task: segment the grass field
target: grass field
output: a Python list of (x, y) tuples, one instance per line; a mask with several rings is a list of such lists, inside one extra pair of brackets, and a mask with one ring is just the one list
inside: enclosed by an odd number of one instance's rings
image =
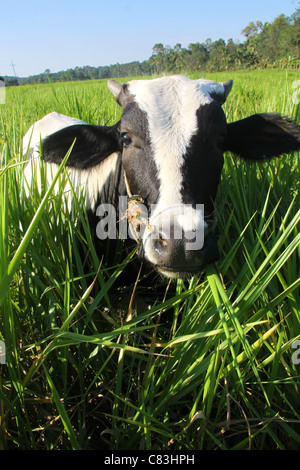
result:
[[(91, 242), (91, 235), (81, 210), (82, 231), (78, 231), (71, 216), (63, 211), (62, 196), (54, 197), (46, 187), (41, 195), (34, 191), (28, 200), (23, 196), (21, 138), (32, 123), (49, 112), (56, 111), (93, 123), (112, 124), (120, 117), (120, 110), (107, 90), (105, 81), (91, 81), (10, 88), (6, 90), (6, 105), (0, 105), (0, 338), (6, 345), (6, 364), (0, 364), (0, 449), (149, 449), (153, 450), (252, 449), (300, 449), (300, 341), (300, 254), (299, 153), (290, 154), (261, 165), (247, 164), (227, 153), (217, 200), (218, 234), (221, 257), (217, 264), (208, 267), (203, 283), (196, 278), (167, 287), (161, 286), (162, 295), (154, 299), (152, 290), (133, 283), (121, 286), (115, 282), (126, 264), (121, 262), (108, 271), (104, 265), (99, 268), (99, 260)], [(299, 109), (292, 101), (293, 83), (300, 75), (292, 71), (266, 70), (211, 74), (205, 77), (220, 81), (233, 77), (234, 87), (224, 107), (229, 123), (257, 112), (279, 112), (300, 121)], [(89, 266), (90, 276), (86, 276), (83, 261)]]

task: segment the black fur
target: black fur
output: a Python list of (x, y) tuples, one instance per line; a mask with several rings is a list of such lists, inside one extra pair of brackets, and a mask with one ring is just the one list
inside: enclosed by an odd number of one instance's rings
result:
[(219, 144), (220, 139), (226, 134), (226, 119), (222, 108), (215, 100), (211, 103), (201, 107), (197, 112), (198, 132), (192, 137), (190, 145), (184, 157), (184, 164), (182, 169), (183, 175), (183, 181), (182, 196), (184, 204), (204, 204), (205, 212), (205, 217), (212, 213), (214, 209), (213, 202), (215, 198), (223, 164), (223, 151)]
[(141, 195), (146, 204), (154, 204), (158, 201), (160, 183), (158, 179), (156, 165), (152, 153), (152, 148), (148, 125), (148, 120), (146, 114), (140, 110), (136, 103), (130, 102), (126, 107), (123, 114), (121, 122), (121, 132), (128, 132), (132, 140), (132, 144), (123, 155), (122, 159), (124, 170), (125, 170), (131, 193), (137, 195)]
[(228, 150), (236, 154), (245, 159), (254, 160), (262, 160), (266, 159), (296, 150), (300, 149), (300, 126), (285, 118), (277, 114), (272, 114), (264, 113), (262, 114), (256, 114), (245, 119), (232, 123), (227, 126), (227, 137), (224, 150)]

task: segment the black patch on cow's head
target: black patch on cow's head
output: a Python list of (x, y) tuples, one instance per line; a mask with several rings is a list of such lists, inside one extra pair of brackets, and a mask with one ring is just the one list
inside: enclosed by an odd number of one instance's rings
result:
[(205, 216), (210, 215), (213, 211), (213, 204), (216, 194), (224, 161), (223, 156), (223, 143), (226, 136), (226, 119), (223, 110), (218, 102), (212, 101), (211, 103), (201, 106), (197, 112), (198, 131), (192, 138), (188, 149), (184, 158), (184, 163), (182, 169), (183, 177), (182, 196), (184, 204), (204, 204)]
[(125, 108), (121, 119), (120, 136), (121, 145), (123, 139), (123, 151), (122, 160), (124, 169), (131, 194), (138, 195), (148, 204), (153, 204), (157, 201), (159, 190), (159, 183), (157, 175), (157, 170), (153, 156), (147, 118), (146, 114), (141, 111), (136, 102), (130, 102)]

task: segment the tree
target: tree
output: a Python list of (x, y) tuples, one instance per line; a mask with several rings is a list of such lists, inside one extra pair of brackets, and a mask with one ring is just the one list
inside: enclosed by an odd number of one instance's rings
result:
[(291, 42), (292, 44), (293, 50), (292, 52), (295, 57), (300, 57), (300, 9), (297, 9), (295, 13), (292, 16), (293, 27), (292, 28), (292, 38)]
[(272, 62), (278, 60), (286, 55), (290, 49), (290, 23), (288, 19), (283, 15), (279, 15), (274, 21), (273, 23), (266, 23), (256, 41), (257, 47), (257, 52), (260, 58)]
[(232, 40), (234, 39), (230, 39), (227, 41), (226, 50), (227, 62), (227, 66), (231, 67), (232, 69), (238, 62), (238, 53), (237, 51), (239, 46)]
[(208, 52), (204, 45), (199, 43), (191, 43), (188, 47), (191, 53), (190, 60), (191, 66), (191, 70), (194, 71), (199, 71), (204, 69), (209, 57)]
[(215, 70), (221, 70), (227, 66), (227, 53), (226, 44), (224, 40), (225, 39), (219, 39), (212, 44), (212, 46), (210, 54), (210, 62)]
[(241, 33), (247, 38), (252, 37), (257, 37), (262, 30), (263, 28), (263, 23), (259, 21), (254, 22), (251, 22), (243, 29)]
[(165, 59), (166, 51), (164, 46), (162, 43), (158, 43), (153, 46), (152, 53), (152, 55), (149, 60), (154, 69), (155, 73), (160, 73), (164, 72)]

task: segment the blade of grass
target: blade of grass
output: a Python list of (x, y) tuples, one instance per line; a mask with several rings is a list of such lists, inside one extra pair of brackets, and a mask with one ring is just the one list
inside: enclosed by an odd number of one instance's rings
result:
[(207, 278), (211, 288), (216, 306), (219, 314), (220, 318), (224, 331), (233, 359), (235, 365), (235, 369), (241, 385), (241, 386), (244, 391), (244, 385), (242, 375), (238, 363), (235, 351), (232, 342), (231, 336), (226, 318), (223, 310), (223, 306), (220, 300), (218, 286), (218, 276), (215, 271), (210, 265), (207, 271)]
[(77, 439), (71, 423), (67, 412), (61, 400), (53, 381), (46, 367), (43, 366), (44, 372), (46, 376), (56, 406), (62, 422), (65, 429), (70, 440), (73, 450), (80, 450), (81, 448)]
[(6, 291), (14, 275), (18, 268), (20, 262), (30, 242), (34, 235), (36, 228), (43, 213), (47, 205), (49, 197), (50, 196), (59, 177), (70, 155), (74, 145), (75, 140), (72, 145), (62, 161), (53, 180), (46, 193), (32, 221), (25, 234), (23, 239), (18, 248), (15, 254), (9, 264), (7, 268), (7, 272), (2, 278), (0, 282), (0, 305), (1, 305)]

